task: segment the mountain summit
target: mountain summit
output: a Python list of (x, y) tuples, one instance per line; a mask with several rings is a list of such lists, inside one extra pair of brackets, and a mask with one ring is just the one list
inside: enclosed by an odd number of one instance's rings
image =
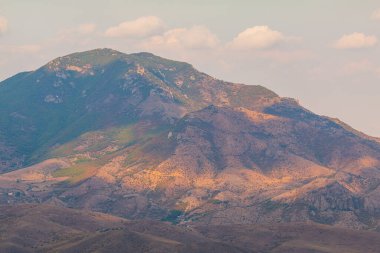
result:
[(0, 158), (2, 203), (36, 202), (99, 211), (129, 218), (147, 218), (170, 221), (174, 223), (227, 224), (268, 223), (309, 221), (353, 228), (376, 228), (380, 209), (380, 144), (376, 140), (356, 131), (340, 121), (317, 115), (299, 105), (294, 99), (284, 98), (261, 86), (237, 84), (218, 80), (194, 69), (190, 64), (164, 59), (149, 53), (125, 54), (109, 49), (98, 49), (57, 58), (35, 71), (21, 73), (0, 83)]

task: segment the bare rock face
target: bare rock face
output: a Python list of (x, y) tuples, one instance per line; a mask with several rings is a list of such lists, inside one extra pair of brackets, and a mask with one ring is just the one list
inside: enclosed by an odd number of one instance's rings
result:
[[(13, 168), (26, 167), (0, 175), (1, 203), (41, 202), (114, 214), (132, 219), (149, 218), (183, 224), (271, 224), (285, 222), (314, 222), (358, 229), (376, 228), (380, 212), (380, 145), (376, 139), (357, 132), (338, 120), (320, 116), (308, 111), (292, 99), (280, 97), (263, 87), (223, 82), (197, 71), (190, 64), (167, 60), (148, 53), (126, 55), (109, 49), (102, 49), (61, 57), (34, 72), (20, 74), (5, 81), (0, 86), (0, 120), (0, 149), (5, 151), (1, 161), (23, 161)], [(45, 97), (52, 94), (61, 98), (59, 104)], [(12, 170), (4, 163), (2, 171)], [(8, 99), (15, 96), (19, 98), (16, 102)]]

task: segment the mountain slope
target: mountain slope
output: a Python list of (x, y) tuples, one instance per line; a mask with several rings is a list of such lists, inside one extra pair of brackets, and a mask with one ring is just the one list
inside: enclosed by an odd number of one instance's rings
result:
[(126, 55), (110, 49), (99, 49), (58, 58), (34, 72), (20, 74), (0, 83), (0, 123), (1, 163), (3, 172), (27, 165), (32, 166), (2, 174), (0, 178), (1, 203), (40, 202), (110, 213), (132, 219), (149, 218), (183, 224), (243, 224), (311, 221), (326, 224), (359, 229), (377, 229), (380, 211), (380, 143), (350, 128), (341, 122), (311, 113), (291, 98), (282, 98), (262, 87), (223, 82), (197, 71), (190, 64), (167, 60), (148, 53)]

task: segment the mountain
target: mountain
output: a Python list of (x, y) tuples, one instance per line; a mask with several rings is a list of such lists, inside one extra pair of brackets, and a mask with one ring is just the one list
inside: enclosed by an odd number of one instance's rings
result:
[(380, 216), (380, 144), (377, 139), (359, 132), (338, 120), (315, 114), (304, 108), (295, 99), (283, 98), (261, 86), (237, 84), (221, 81), (198, 71), (188, 64), (169, 60), (147, 53), (125, 54), (109, 49), (98, 49), (61, 57), (32, 72), (21, 73), (0, 83), (0, 148), (1, 152), (0, 203), (6, 204), (27, 203), (42, 203), (107, 213), (130, 219), (148, 219), (169, 221), (175, 224), (197, 226), (206, 225), (270, 224), (300, 222), (317, 223), (357, 229), (377, 229)]
[(35, 71), (21, 73), (0, 83), (0, 141), (2, 153), (0, 168), (5, 171), (24, 166), (39, 161), (52, 146), (64, 143), (87, 132), (112, 127), (122, 126), (146, 119), (158, 121), (163, 124), (182, 117), (187, 113), (204, 107), (211, 104), (221, 105), (225, 104), (238, 105), (245, 103), (252, 107), (261, 105), (258, 100), (262, 96), (270, 98), (277, 97), (274, 93), (260, 86), (247, 86), (222, 82), (197, 71), (190, 64), (167, 60), (148, 53), (132, 54), (128, 55), (109, 49), (99, 49), (58, 58)]
[(18, 252), (22, 253), (37, 252), (121, 252), (125, 253), (139, 252), (156, 253), (160, 252), (191, 253), (204, 252), (217, 253), (254, 253), (297, 252), (308, 253), (343, 252), (358, 253), (362, 252), (373, 253), (378, 252), (380, 234), (375, 232), (342, 229), (324, 225), (300, 224), (263, 226), (249, 225), (233, 225), (186, 227), (182, 226), (176, 226), (165, 223), (153, 221), (132, 221), (104, 214), (56, 207), (47, 205), (23, 205), (1, 207), (0, 225), (0, 250), (4, 253)]

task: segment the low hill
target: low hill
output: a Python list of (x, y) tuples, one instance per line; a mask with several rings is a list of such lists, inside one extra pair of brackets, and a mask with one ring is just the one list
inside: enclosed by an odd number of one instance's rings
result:
[(143, 220), (137, 221), (130, 221), (118, 217), (92, 212), (82, 211), (45, 205), (17, 205), (15, 206), (0, 206), (0, 250), (5, 253), (18, 252), (119, 252), (127, 253), (132, 252), (150, 253), (157, 252), (192, 253), (196, 252), (257, 253), (293, 252), (312, 253), (336, 253), (340, 252), (355, 253), (363, 252), (374, 253), (379, 251), (380, 233), (341, 229), (323, 225), (294, 223), (294, 224), (269, 226), (241, 225), (205, 226), (190, 227), (176, 226), (161, 222)]

